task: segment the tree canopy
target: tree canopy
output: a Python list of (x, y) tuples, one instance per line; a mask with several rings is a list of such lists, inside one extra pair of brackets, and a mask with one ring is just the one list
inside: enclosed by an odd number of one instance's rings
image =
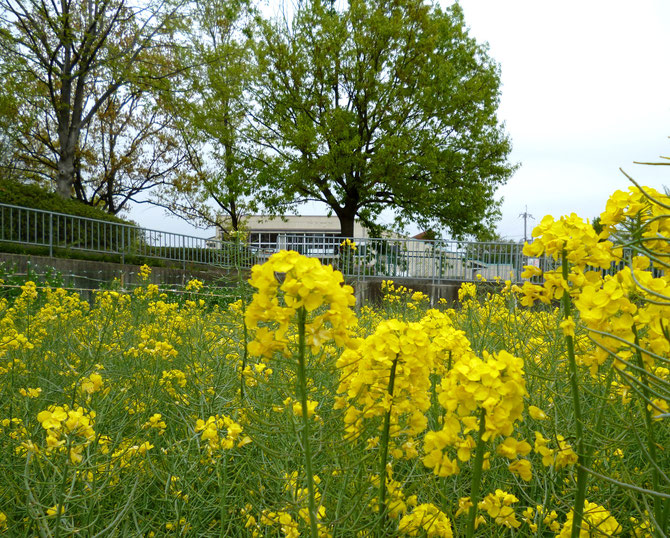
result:
[(181, 64), (190, 66), (179, 78), (171, 93), (172, 101), (170, 107), (177, 118), (182, 145), (187, 151), (192, 174), (181, 174), (169, 188), (159, 190), (154, 198), (155, 202), (182, 218), (209, 226), (217, 226), (224, 232), (239, 229), (245, 215), (257, 209), (258, 189), (256, 160), (257, 148), (250, 145), (246, 135), (248, 91), (256, 73), (253, 58), (253, 27), (255, 11), (246, 0), (209, 0), (192, 6), (188, 36), (189, 47), (181, 50)]
[(326, 0), (301, 0), (286, 18), (263, 19), (250, 0), (142, 0), (132, 3), (122, 0), (42, 2), (38, 0), (0, 0), (0, 72), (5, 82), (0, 101), (0, 169), (24, 181), (53, 182), (60, 196), (73, 197), (116, 214), (141, 197), (199, 224), (222, 225), (222, 217), (235, 230), (245, 214), (260, 209), (279, 216), (310, 200), (322, 203), (339, 218), (342, 236), (352, 236), (355, 218), (375, 232), (382, 211), (391, 210), (399, 228), (413, 221), (426, 229), (447, 231), (454, 237), (489, 238), (500, 208), (494, 194), (516, 169), (507, 159), (512, 145), (497, 117), (500, 88), (499, 69), (484, 47), (469, 36), (458, 3), (444, 10), (420, 0), (351, 0), (341, 4)]
[(441, 226), (458, 238), (469, 234), (485, 238), (499, 214), (499, 203), (493, 198), (497, 188), (505, 183), (516, 167), (506, 161), (512, 145), (497, 117), (500, 82), (498, 65), (488, 57), (486, 48), (468, 36), (461, 8), (456, 4), (443, 11), (420, 0), (350, 0), (342, 11), (321, 0), (310, 0), (300, 3), (291, 21), (262, 21), (256, 49), (261, 78), (255, 90), (252, 118), (255, 142), (271, 156), (261, 175), (277, 194), (265, 200), (276, 213), (303, 201), (321, 201), (340, 219), (342, 236), (352, 236), (355, 217), (371, 228), (383, 209), (393, 208), (398, 225), (414, 221), (425, 227)]
[[(88, 169), (118, 167), (120, 161), (109, 154), (111, 137), (118, 136), (118, 129), (129, 131), (131, 139), (153, 128), (146, 126), (146, 119), (155, 115), (155, 107), (146, 103), (147, 88), (173, 73), (169, 50), (174, 46), (173, 33), (180, 21), (179, 4), (162, 0), (144, 0), (138, 3), (129, 3), (123, 0), (107, 0), (44, 2), (37, 0), (0, 0), (0, 38), (1, 66), (5, 80), (14, 88), (20, 120), (23, 124), (16, 138), (23, 170), (32, 177), (44, 177), (55, 181), (56, 192), (68, 199), (74, 191), (79, 199), (86, 200), (86, 185), (82, 177), (87, 157), (82, 142), (82, 136), (92, 143), (88, 149), (99, 158)], [(105, 171), (89, 195), (107, 204), (114, 189), (108, 184), (115, 176)], [(136, 143), (129, 158), (137, 163), (148, 158), (154, 166), (158, 160), (139, 154)], [(110, 212), (118, 212), (118, 204), (108, 203), (106, 207)], [(128, 192), (121, 192), (121, 205)], [(127, 122), (127, 113), (136, 116)]]

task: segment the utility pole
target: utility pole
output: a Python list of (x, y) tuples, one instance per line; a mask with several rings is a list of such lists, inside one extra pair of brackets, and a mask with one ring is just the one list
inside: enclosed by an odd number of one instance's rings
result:
[(524, 244), (527, 240), (527, 221), (529, 218), (535, 220), (533, 216), (529, 214), (527, 210), (527, 206), (525, 206), (525, 211), (519, 215), (519, 218), (523, 218), (524, 220)]

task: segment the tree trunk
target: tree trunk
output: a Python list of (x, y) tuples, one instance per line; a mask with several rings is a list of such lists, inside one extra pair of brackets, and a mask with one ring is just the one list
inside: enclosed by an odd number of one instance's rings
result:
[(233, 232), (238, 232), (241, 224), (235, 202), (235, 200), (230, 200), (230, 205), (231, 227)]
[(340, 223), (340, 237), (345, 238), (354, 238), (354, 229), (356, 213), (355, 210), (350, 210), (345, 208), (337, 213)]
[(56, 183), (56, 193), (64, 199), (70, 199), (72, 192), (72, 188), (74, 181), (74, 173), (75, 169), (74, 164), (74, 153), (67, 153), (65, 154), (61, 154), (58, 164), (58, 171)]
[[(68, 199), (72, 196), (72, 192), (75, 181), (75, 156), (78, 144), (83, 96), (82, 92), (75, 92), (74, 103), (72, 105), (72, 89), (73, 81), (71, 76), (65, 76), (71, 74), (70, 55), (67, 49), (65, 65), (69, 68), (60, 78), (61, 86), (61, 94), (58, 101), (54, 104), (57, 111), (58, 137), (60, 147), (58, 156), (56, 186), (56, 192), (63, 198)], [(77, 86), (83, 85), (83, 79), (81, 74)]]

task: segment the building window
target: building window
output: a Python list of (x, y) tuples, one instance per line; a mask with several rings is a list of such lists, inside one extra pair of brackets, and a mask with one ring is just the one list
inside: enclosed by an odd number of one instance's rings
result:
[(339, 244), (338, 234), (334, 233), (311, 232), (299, 233), (293, 232), (289, 233), (273, 232), (250, 232), (249, 239), (250, 246), (260, 249), (275, 250), (285, 249), (286, 250), (293, 250), (305, 255), (315, 256), (322, 255), (332, 255)]

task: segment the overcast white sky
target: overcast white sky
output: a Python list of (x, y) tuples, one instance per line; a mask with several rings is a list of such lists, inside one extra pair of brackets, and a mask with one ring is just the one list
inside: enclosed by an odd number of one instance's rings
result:
[[(670, 156), (670, 0), (564, 0), (560, 2), (544, 0), (460, 0), (470, 32), (479, 42), (488, 42), (491, 56), (500, 64), (503, 84), (499, 115), (513, 141), (512, 161), (522, 165), (499, 194), (504, 197), (503, 216), (498, 228), (503, 237), (518, 240), (523, 239), (523, 220), (518, 216), (527, 208), (536, 220), (529, 220), (529, 231), (546, 214), (557, 216), (574, 212), (590, 219), (601, 212), (610, 193), (630, 186), (619, 166), (643, 183), (659, 189), (670, 184), (670, 167), (635, 166), (632, 161), (657, 161), (660, 155)], [(130, 214), (140, 225), (191, 234), (192, 229), (183, 223), (163, 216), (161, 210), (138, 207)], [(443, 6), (453, 2), (442, 0)]]
[(670, 73), (667, 67), (670, 54), (670, 3), (666, 0), (564, 0), (560, 2), (541, 0), (460, 0), (472, 36), (490, 44), (490, 55), (501, 65), (502, 93), (499, 114), (513, 140), (512, 161), (522, 163), (520, 168), (500, 193), (504, 197), (503, 216), (498, 228), (501, 234), (514, 239), (523, 239), (523, 221), (519, 217), (526, 207), (537, 223), (546, 214), (557, 216), (574, 212), (590, 219), (601, 212), (610, 193), (617, 189), (626, 189), (630, 184), (620, 171), (619, 166), (638, 180), (659, 189), (670, 184), (670, 167), (635, 166), (632, 161), (658, 161), (660, 155), (670, 156)]

